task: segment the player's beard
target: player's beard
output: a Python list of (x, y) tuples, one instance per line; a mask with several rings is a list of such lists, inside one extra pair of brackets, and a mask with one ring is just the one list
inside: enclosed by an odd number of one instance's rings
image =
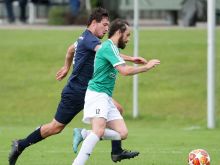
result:
[(126, 43), (123, 39), (123, 35), (121, 35), (118, 41), (118, 48), (124, 49), (126, 47)]

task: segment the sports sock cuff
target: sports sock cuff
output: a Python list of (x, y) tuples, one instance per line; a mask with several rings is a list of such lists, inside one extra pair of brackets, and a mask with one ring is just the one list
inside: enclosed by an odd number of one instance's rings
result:
[(92, 132), (88, 135), (91, 137), (96, 141), (99, 141), (100, 139), (95, 133), (91, 131)]
[(88, 129), (87, 131), (84, 127), (84, 129), (82, 129), (81, 134), (84, 140), (88, 135), (88, 131), (90, 134), (91, 130), (90, 133)]
[(19, 147), (21, 147), (21, 149), (25, 149), (27, 147), (40, 141), (44, 139), (41, 135), (40, 130), (41, 127), (37, 129), (27, 136), (25, 139), (19, 140)]
[(121, 152), (122, 150), (122, 145), (120, 140), (113, 140), (112, 143), (112, 154), (116, 154)]

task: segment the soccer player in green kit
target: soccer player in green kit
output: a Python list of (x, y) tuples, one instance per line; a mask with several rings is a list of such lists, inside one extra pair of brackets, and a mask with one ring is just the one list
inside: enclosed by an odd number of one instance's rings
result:
[(129, 40), (130, 34), (129, 24), (125, 20), (117, 19), (111, 23), (109, 33), (108, 40), (103, 43), (96, 53), (94, 65), (94, 69), (93, 78), (89, 82), (88, 87), (86, 92), (84, 110), (83, 122), (87, 123), (92, 125), (92, 130), (88, 133), (83, 133), (83, 131), (79, 134), (75, 134), (73, 138), (79, 139), (78, 144), (84, 139), (82, 146), (79, 153), (74, 161), (72, 165), (84, 165), (88, 159), (97, 142), (101, 139), (114, 140), (123, 140), (127, 138), (128, 132), (126, 125), (120, 113), (117, 109), (113, 102), (112, 98), (112, 94), (114, 89), (116, 77), (118, 72), (125, 76), (137, 74), (142, 72), (146, 72), (151, 69), (160, 64), (160, 60), (156, 59), (149, 60), (147, 63), (140, 66), (128, 66), (120, 55), (119, 48), (124, 49), (126, 45)]

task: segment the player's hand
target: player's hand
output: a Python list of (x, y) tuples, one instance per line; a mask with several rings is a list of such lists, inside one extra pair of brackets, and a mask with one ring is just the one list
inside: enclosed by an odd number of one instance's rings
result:
[(151, 69), (155, 67), (160, 64), (160, 60), (156, 59), (153, 59), (149, 61), (148, 62), (146, 65), (147, 69)]
[(133, 57), (133, 62), (136, 64), (147, 64), (147, 60), (142, 57)]
[(56, 80), (60, 81), (64, 78), (65, 78), (69, 70), (68, 68), (64, 66), (64, 67), (61, 68), (56, 74)]
[(116, 100), (112, 99), (113, 102), (116, 107), (120, 113), (122, 115), (124, 111), (123, 107), (119, 104)]

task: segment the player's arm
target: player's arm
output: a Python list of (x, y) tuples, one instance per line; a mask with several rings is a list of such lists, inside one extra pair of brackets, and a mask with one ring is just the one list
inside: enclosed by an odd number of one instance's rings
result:
[[(125, 61), (129, 61), (134, 63), (137, 64), (146, 64), (147, 62), (147, 60), (142, 57), (134, 57), (123, 54), (120, 54), (120, 55)], [(98, 45), (95, 47), (95, 51), (97, 51), (100, 47), (100, 45)]]
[(147, 60), (142, 57), (134, 57), (123, 54), (120, 54), (120, 55), (125, 61), (129, 61), (137, 64), (146, 64), (147, 62)]
[(119, 71), (119, 73), (125, 76), (137, 74), (142, 72), (146, 72), (151, 69), (160, 64), (160, 61), (156, 59), (152, 59), (154, 60), (151, 60), (145, 64), (141, 66), (131, 66), (124, 64), (118, 65), (114, 67)]
[(94, 50), (96, 53), (99, 48), (100, 48), (100, 44), (96, 46)]
[(60, 68), (56, 74), (56, 79), (60, 81), (61, 80), (66, 76), (69, 71), (70, 67), (71, 67), (75, 51), (75, 44), (73, 44), (69, 46), (66, 53), (64, 65), (62, 68)]

